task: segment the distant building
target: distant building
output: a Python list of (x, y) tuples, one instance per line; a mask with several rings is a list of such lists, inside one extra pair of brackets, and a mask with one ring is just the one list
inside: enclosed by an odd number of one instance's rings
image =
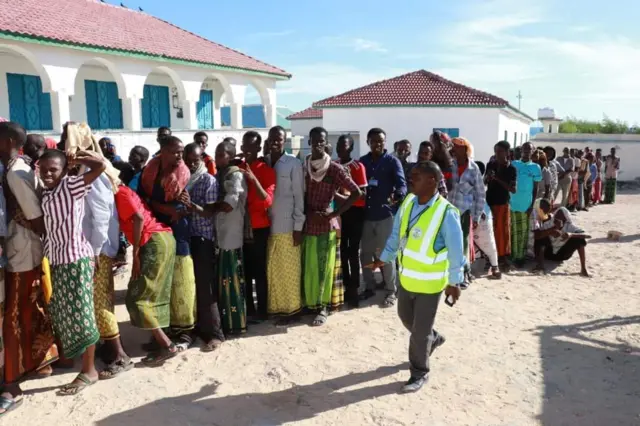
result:
[[(242, 122), (244, 128), (266, 128), (264, 105), (243, 105), (242, 112)], [(276, 124), (281, 126), (287, 130), (291, 130), (291, 122), (286, 118), (294, 112), (286, 107), (277, 106), (276, 109)], [(227, 106), (223, 106), (221, 109), (221, 127), (230, 127), (231, 123), (231, 107)]]
[(453, 137), (464, 136), (474, 144), (477, 160), (486, 161), (492, 154), (495, 143), (500, 140), (507, 140), (513, 145), (520, 145), (529, 139), (529, 128), (533, 118), (513, 107), (505, 99), (453, 82), (423, 69), (393, 78), (373, 83), (314, 103), (311, 108), (290, 116), (293, 136), (306, 136), (310, 128), (321, 123), (332, 134), (348, 133), (358, 135), (360, 142), (355, 149), (355, 155), (362, 155), (369, 151), (366, 146), (366, 134), (370, 128), (381, 127), (387, 132), (387, 149), (392, 151), (394, 142), (401, 139), (409, 139), (414, 145), (412, 156), (416, 156), (418, 143), (428, 139), (433, 130), (441, 130)]
[(542, 125), (542, 132), (547, 133), (559, 133), (559, 128), (560, 124), (563, 120), (557, 117), (556, 118), (555, 110), (549, 107), (545, 107), (538, 110), (538, 120)]
[[(145, 13), (92, 0), (5, 0), (0, 11), (0, 116), (19, 122), (30, 132), (59, 133), (63, 124), (69, 120), (87, 122), (99, 135), (108, 134), (122, 153), (135, 144), (149, 145), (150, 149), (156, 150), (155, 131), (159, 126), (170, 126), (179, 137), (188, 141), (196, 130), (220, 131), (219, 137), (239, 135), (245, 126), (243, 108), (246, 87), (253, 85), (261, 98), (262, 130), (278, 123), (276, 82), (291, 78), (286, 71), (196, 35)], [(228, 128), (222, 130), (221, 101), (223, 96), (229, 107)]]

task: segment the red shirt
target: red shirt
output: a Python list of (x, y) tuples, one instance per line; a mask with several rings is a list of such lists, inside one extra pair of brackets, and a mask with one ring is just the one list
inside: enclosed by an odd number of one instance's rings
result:
[[(350, 176), (356, 185), (361, 189), (366, 188), (368, 185), (366, 173), (366, 169), (362, 163), (356, 160), (351, 160), (351, 161), (343, 165), (347, 170)], [(354, 202), (352, 206), (357, 207), (365, 207), (366, 200), (363, 196)]]
[(133, 190), (125, 186), (120, 186), (115, 196), (115, 201), (119, 219), (120, 229), (126, 236), (129, 242), (133, 244), (134, 240), (133, 229), (134, 231), (133, 218), (135, 213), (140, 212), (143, 216), (143, 226), (140, 244), (140, 247), (144, 246), (155, 232), (172, 232), (169, 227), (157, 221), (147, 206)]
[(213, 176), (215, 176), (217, 172), (216, 168), (215, 161), (212, 157), (205, 153), (203, 153), (203, 160), (209, 174)]
[[(252, 228), (257, 229), (270, 227), (271, 223), (269, 218), (268, 209), (272, 206), (276, 182), (276, 175), (275, 170), (267, 165), (263, 159), (258, 159), (251, 164), (251, 170), (267, 194), (267, 198), (262, 201), (254, 184), (250, 182), (247, 182), (248, 187), (247, 204), (251, 222)], [(239, 167), (246, 170), (246, 163), (243, 162)]]

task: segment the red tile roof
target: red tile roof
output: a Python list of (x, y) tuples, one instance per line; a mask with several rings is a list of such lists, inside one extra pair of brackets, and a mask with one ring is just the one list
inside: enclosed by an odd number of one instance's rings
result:
[(319, 119), (323, 117), (323, 112), (321, 109), (317, 109), (312, 107), (306, 109), (290, 115), (287, 118), (287, 120), (310, 119)]
[(410, 106), (487, 106), (504, 107), (509, 105), (506, 100), (484, 92), (451, 81), (425, 70), (419, 70), (413, 72), (358, 88), (314, 103), (312, 107), (338, 107), (389, 106), (405, 105)]
[(210, 64), (291, 77), (283, 70), (189, 32), (145, 13), (108, 4), (95, 0), (0, 0), (0, 33), (30, 37), (68, 44), (143, 54), (204, 64)]

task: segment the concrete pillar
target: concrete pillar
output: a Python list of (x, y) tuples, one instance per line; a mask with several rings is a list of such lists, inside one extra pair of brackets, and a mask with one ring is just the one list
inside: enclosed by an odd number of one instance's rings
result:
[(66, 122), (71, 121), (70, 112), (69, 94), (66, 90), (50, 91), (51, 102), (53, 129), (61, 132), (63, 126)]
[(214, 129), (218, 129), (222, 128), (221, 107), (219, 102), (214, 102), (213, 109), (213, 127)]
[(242, 112), (243, 102), (235, 102), (230, 104), (231, 122), (231, 129), (242, 130), (243, 128), (243, 123)]
[(186, 100), (182, 102), (183, 114), (183, 122), (186, 130), (197, 130), (199, 127), (197, 113), (197, 102), (190, 100)]
[(268, 105), (264, 105), (264, 109), (266, 128), (270, 128), (277, 125), (277, 106), (274, 104), (266, 104)]
[(122, 99), (124, 129), (131, 131), (138, 131), (142, 130), (141, 113), (141, 109), (140, 98), (133, 96)]

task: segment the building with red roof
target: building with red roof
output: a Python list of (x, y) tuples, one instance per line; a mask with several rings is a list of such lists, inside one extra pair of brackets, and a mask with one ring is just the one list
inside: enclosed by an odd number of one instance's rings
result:
[[(293, 135), (308, 136), (295, 132), (302, 126), (293, 126), (296, 121), (316, 120), (315, 125), (321, 125), (334, 135), (341, 132), (358, 132), (364, 142), (369, 128), (380, 127), (386, 131), (388, 150), (392, 149), (394, 140), (408, 139), (414, 143), (413, 158), (417, 153), (417, 145), (428, 138), (433, 131), (440, 130), (453, 137), (464, 136), (474, 144), (477, 158), (485, 162), (492, 154), (494, 144), (500, 140), (507, 140), (513, 145), (519, 145), (529, 140), (529, 126), (534, 119), (512, 106), (505, 99), (449, 80), (425, 70), (419, 70), (377, 82), (315, 102), (312, 107), (290, 116)], [(359, 145), (359, 155), (365, 154), (368, 150), (364, 143)]]
[(222, 129), (220, 110), (224, 104), (230, 108), (230, 130), (243, 129), (242, 112), (246, 88), (251, 85), (259, 93), (264, 111), (266, 128), (277, 124), (276, 82), (292, 77), (282, 69), (194, 34), (144, 12), (95, 0), (0, 0), (0, 115), (21, 123), (29, 131), (59, 133), (65, 121), (86, 121), (96, 131), (110, 135), (116, 144), (123, 138), (128, 141), (155, 140), (154, 132), (158, 127), (167, 126), (190, 135), (197, 129)]

